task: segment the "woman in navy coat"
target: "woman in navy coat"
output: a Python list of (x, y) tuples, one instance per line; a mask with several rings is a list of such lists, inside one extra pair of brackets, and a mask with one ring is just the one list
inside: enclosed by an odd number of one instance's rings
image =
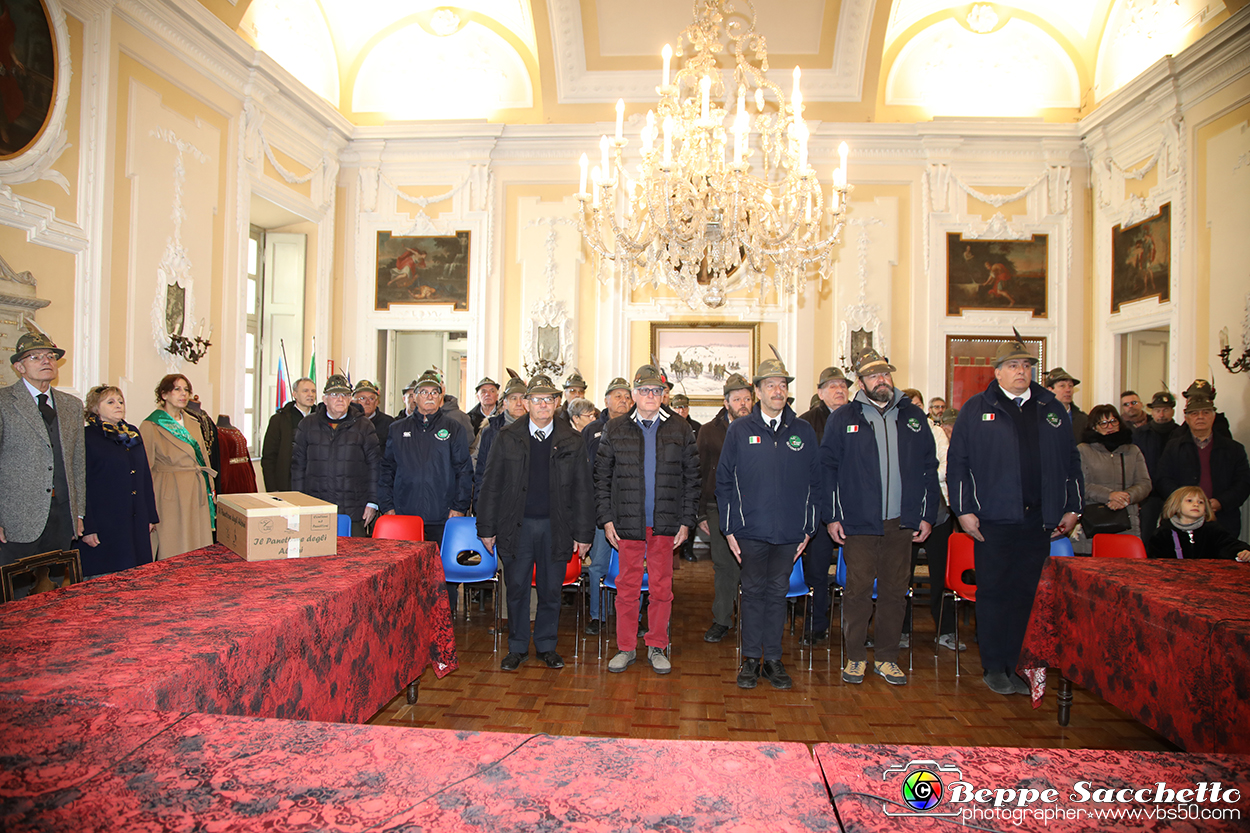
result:
[(102, 575), (153, 562), (150, 531), (159, 522), (151, 474), (143, 441), (137, 429), (124, 421), (125, 403), (121, 390), (114, 386), (100, 385), (89, 391), (86, 398), (87, 424), (85, 432), (86, 472), (86, 501), (83, 542), (87, 545), (81, 552), (83, 574), (87, 577)]

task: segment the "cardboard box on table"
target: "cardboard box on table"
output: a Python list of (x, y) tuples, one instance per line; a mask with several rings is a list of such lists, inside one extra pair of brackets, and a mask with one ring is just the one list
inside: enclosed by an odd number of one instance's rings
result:
[(299, 492), (281, 492), (233, 494), (220, 495), (217, 499), (217, 541), (250, 561), (334, 555), (337, 551), (337, 506)]

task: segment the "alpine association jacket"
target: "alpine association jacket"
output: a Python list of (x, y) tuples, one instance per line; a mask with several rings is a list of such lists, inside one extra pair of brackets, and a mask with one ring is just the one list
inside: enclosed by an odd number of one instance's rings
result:
[[(846, 535), (884, 535), (882, 497), (883, 481), (878, 444), (890, 442), (888, 436), (878, 436), (864, 413), (864, 409), (876, 407), (858, 397), (834, 411), (826, 422), (821, 454), (825, 477), (823, 512), (825, 522), (840, 522)], [(888, 409), (897, 409), (897, 448), (885, 448), (887, 457), (896, 457), (901, 480), (900, 527), (918, 530), (922, 520), (933, 524), (939, 511), (940, 499), (935, 442), (924, 412), (897, 391)]]
[(446, 520), (452, 510), (467, 512), (470, 504), (473, 476), (469, 453), (468, 429), (438, 410), (426, 420), (418, 413), (396, 420), (390, 427), (378, 491), (380, 510), (384, 513), (392, 509), (398, 514), (421, 516), (426, 522), (436, 523)]
[(819, 449), (814, 429), (787, 405), (782, 411), (776, 433), (768, 427), (758, 402), (748, 416), (736, 419), (728, 425), (716, 472), (716, 499), (721, 531), (726, 535), (775, 544), (797, 543), (814, 534), (820, 519), (819, 503), (822, 484)]
[[(1019, 450), (1012, 414), (1007, 411), (1008, 406), (1015, 407), (1004, 395), (995, 379), (984, 391), (968, 399), (957, 418), (948, 455), (947, 482), (951, 510), (954, 515), (975, 514), (981, 522), (1009, 524), (1022, 522), (1024, 517)], [(1044, 527), (1052, 528), (1058, 525), (1065, 513), (1080, 513), (1083, 505), (1084, 487), (1079, 454), (1063, 407), (1050, 391), (1035, 383), (1030, 384), (1031, 398), (1036, 398), (1041, 480), (1041, 506)]]

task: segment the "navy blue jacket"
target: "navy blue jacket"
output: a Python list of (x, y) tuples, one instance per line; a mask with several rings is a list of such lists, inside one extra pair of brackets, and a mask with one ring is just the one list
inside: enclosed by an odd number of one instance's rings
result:
[(593, 468), (602, 434), (608, 421), (608, 412), (606, 406), (600, 413), (598, 417), (583, 428), (581, 433), (585, 444), (588, 460)]
[(819, 519), (819, 504), (822, 485), (819, 447), (813, 427), (799, 418), (789, 406), (784, 407), (775, 435), (769, 428), (757, 403), (748, 417), (736, 419), (728, 425), (716, 470), (716, 500), (721, 530), (724, 534), (776, 545), (797, 543), (816, 532)]
[[(1018, 444), (1014, 428), (1014, 417), (1006, 408), (1015, 404), (1003, 400), (998, 383), (995, 379), (980, 393), (970, 398), (959, 412), (947, 457), (947, 483), (951, 512), (956, 515), (975, 514), (982, 523), (1021, 524), (1024, 510)], [(1051, 392), (1036, 383), (1030, 383), (1031, 398), (1036, 399), (1039, 442), (1043, 525), (1048, 528), (1057, 527), (1065, 513), (1080, 513), (1083, 507), (1084, 487), (1080, 459), (1066, 412)]]
[(469, 509), (473, 478), (469, 449), (468, 429), (439, 410), (426, 421), (418, 414), (395, 420), (390, 427), (378, 490), (378, 501), (381, 513), (393, 510), (400, 515), (416, 515), (431, 523), (444, 522), (452, 510), (464, 513)]
[[(824, 522), (840, 522), (846, 535), (883, 535), (882, 481), (878, 442), (886, 442), (886, 438), (878, 438), (863, 409), (875, 407), (856, 399), (832, 412), (826, 422), (820, 452), (825, 477), (822, 506)], [(935, 442), (924, 411), (897, 393), (890, 407), (897, 409), (897, 456), (901, 480), (900, 527), (919, 530), (921, 520), (933, 525), (941, 503)]]
[(83, 576), (90, 577), (106, 574), (153, 562), (149, 524), (159, 522), (150, 468), (142, 438), (138, 437), (134, 446), (128, 448), (107, 435), (99, 424), (88, 424), (84, 430), (85, 462), (85, 510), (83, 519), (84, 535), (95, 534), (99, 535), (99, 545), (95, 547), (79, 543)]

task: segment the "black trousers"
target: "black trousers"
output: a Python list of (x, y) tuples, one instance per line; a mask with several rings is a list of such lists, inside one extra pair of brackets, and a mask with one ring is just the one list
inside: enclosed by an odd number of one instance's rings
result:
[(782, 638), (785, 624), (786, 596), (789, 586), (789, 576), (793, 568), (794, 558), (799, 542), (776, 545), (750, 539), (737, 539), (741, 552), (741, 616), (740, 621), (743, 657), (765, 660), (780, 660), (782, 655)]
[(805, 549), (802, 557), (805, 582), (813, 589), (812, 610), (804, 626), (804, 633), (828, 631), (830, 624), (829, 568), (832, 564), (835, 545), (825, 526), (821, 524)]
[(10, 538), (8, 543), (0, 544), (0, 565), (7, 565), (29, 556), (52, 551), (66, 550), (70, 548), (76, 531), (76, 525), (68, 501), (62, 502), (50, 500), (47, 519), (43, 530), (38, 538), (31, 542), (15, 542)]
[(980, 531), (985, 541), (973, 544), (977, 590), (977, 633), (983, 668), (987, 672), (1015, 672), (1041, 572), (1050, 552), (1050, 533), (1043, 527), (1040, 509), (1026, 513), (1024, 523), (1017, 525), (981, 524)]
[(563, 580), (568, 561), (560, 563), (552, 559), (552, 537), (550, 519), (524, 518), (514, 554), (500, 551), (508, 604), (508, 648), (510, 652), (527, 654), (531, 637), (530, 606), (530, 591), (533, 581), (537, 590), (538, 602), (533, 628), (533, 640), (537, 653), (555, 651)]

